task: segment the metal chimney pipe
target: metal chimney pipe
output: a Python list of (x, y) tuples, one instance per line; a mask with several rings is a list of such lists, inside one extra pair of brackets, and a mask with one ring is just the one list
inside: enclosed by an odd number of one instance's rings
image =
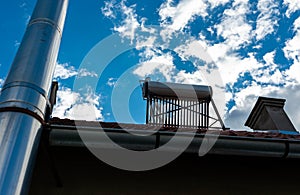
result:
[(0, 194), (22, 194), (27, 192), (29, 185), (30, 177), (39, 143), (42, 129), (46, 114), (46, 110), (49, 103), (48, 98), (59, 49), (65, 19), (67, 10), (68, 0), (38, 0), (22, 41), (1, 92), (0, 95)]

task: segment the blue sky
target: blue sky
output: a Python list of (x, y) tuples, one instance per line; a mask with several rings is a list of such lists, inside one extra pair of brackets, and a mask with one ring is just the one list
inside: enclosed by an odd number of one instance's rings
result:
[[(288, 99), (285, 108), (296, 127), (300, 130), (300, 106), (297, 102), (300, 98), (300, 1), (296, 0), (153, 0), (138, 1), (130, 0), (123, 1), (111, 0), (104, 1), (96, 0), (83, 1), (79, 0), (70, 1), (55, 77), (60, 83), (58, 102), (53, 115), (64, 118), (74, 118), (78, 119), (144, 123), (145, 117), (145, 103), (142, 98), (139, 80), (149, 76), (154, 80), (195, 84), (207, 84), (213, 86), (218, 107), (225, 119), (226, 125), (234, 129), (245, 129), (244, 124), (258, 96), (278, 97)], [(1, 1), (0, 6), (0, 86), (4, 80), (21, 40), (36, 0), (17, 0), (15, 1)], [(75, 81), (82, 81), (86, 81), (83, 91), (77, 87)], [(98, 52), (98, 56), (90, 58), (90, 51)], [(109, 39), (116, 41), (115, 45), (104, 42)], [(96, 82), (95, 87), (91, 87), (89, 82)], [(123, 51), (117, 55), (113, 53), (118, 50)], [(93, 62), (91, 66), (87, 66), (87, 62)], [(105, 62), (110, 56), (112, 60)]]

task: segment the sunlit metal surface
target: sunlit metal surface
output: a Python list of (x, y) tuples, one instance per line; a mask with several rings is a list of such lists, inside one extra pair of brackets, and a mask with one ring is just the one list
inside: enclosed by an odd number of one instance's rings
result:
[(64, 24), (67, 8), (68, 0), (38, 0), (25, 34), (3, 87), (0, 96), (0, 194), (15, 194), (26, 193), (35, 156), (38, 147), (41, 131), (42, 124), (46, 114), (46, 109), (49, 103), (48, 97), (56, 62)]
[(170, 83), (165, 82), (165, 83), (153, 81), (146, 81), (143, 86), (143, 95), (146, 99), (148, 95), (160, 97), (164, 97), (180, 99), (204, 99), (210, 101), (212, 97), (213, 94), (212, 87), (208, 86), (200, 85), (190, 85), (186, 84)]
[(31, 171), (32, 163), (34, 163), (35, 154), (37, 150), (39, 139), (41, 132), (41, 123), (33, 117), (26, 114), (13, 112), (2, 112), (0, 115), (1, 124), (0, 137), (0, 164), (1, 172), (0, 176), (1, 180), (1, 187), (0, 194), (20, 194), (24, 185), (25, 187), (29, 180)]

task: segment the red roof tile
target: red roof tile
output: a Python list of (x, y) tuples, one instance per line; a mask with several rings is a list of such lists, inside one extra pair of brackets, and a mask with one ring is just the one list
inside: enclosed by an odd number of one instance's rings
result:
[[(137, 130), (157, 130), (158, 126), (155, 126), (147, 124), (129, 124), (112, 122), (108, 122), (90, 121), (78, 120), (62, 119), (54, 117), (49, 122), (50, 125), (74, 126), (97, 127), (99, 127), (100, 124), (102, 128), (120, 129)], [(220, 133), (221, 136), (229, 136), (248, 137), (261, 138), (280, 139), (300, 139), (300, 135), (289, 135), (280, 133), (256, 132), (245, 131), (223, 130), (213, 130), (201, 129), (197, 129), (197, 133), (200, 134), (204, 134), (208, 132), (213, 133), (215, 132)], [(163, 131), (175, 132), (179, 129), (175, 127), (159, 127), (159, 131)], [(184, 128), (184, 132), (191, 132), (195, 131), (195, 129)]]

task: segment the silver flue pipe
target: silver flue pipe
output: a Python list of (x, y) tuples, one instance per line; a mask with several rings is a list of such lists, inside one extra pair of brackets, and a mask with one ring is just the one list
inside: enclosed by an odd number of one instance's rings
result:
[(60, 44), (67, 10), (68, 0), (38, 0), (22, 41), (0, 94), (0, 194), (23, 194), (27, 192), (34, 163), (40, 139), (42, 128), (47, 112), (47, 106), (49, 106), (49, 95)]

